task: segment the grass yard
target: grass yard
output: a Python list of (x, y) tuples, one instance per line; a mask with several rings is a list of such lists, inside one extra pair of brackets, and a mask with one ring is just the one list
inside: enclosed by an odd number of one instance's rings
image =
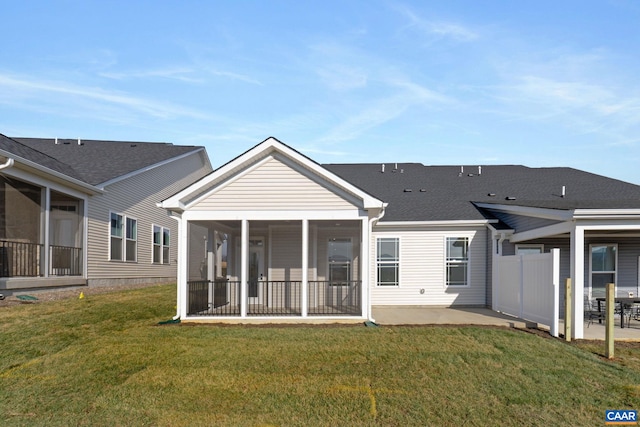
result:
[(162, 286), (60, 301), (0, 308), (0, 425), (57, 426), (211, 426), (325, 426), (405, 426), (409, 425), (468, 426), (604, 426), (604, 409), (640, 409), (640, 349), (630, 347), (624, 350), (620, 361), (608, 362), (596, 355), (602, 348), (574, 345), (520, 331), (477, 327), (275, 327), (156, 325), (174, 313), (174, 286)]

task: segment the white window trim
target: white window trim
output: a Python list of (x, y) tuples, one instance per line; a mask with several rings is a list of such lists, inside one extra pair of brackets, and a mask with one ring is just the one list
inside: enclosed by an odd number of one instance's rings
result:
[(619, 263), (619, 249), (617, 243), (593, 243), (589, 245), (589, 250), (588, 254), (589, 260), (589, 287), (588, 291), (589, 295), (589, 299), (594, 298), (592, 291), (593, 265), (592, 255), (593, 247), (602, 246), (611, 246), (615, 247), (615, 266), (616, 270), (612, 271), (599, 271), (596, 273), (605, 273), (603, 274), (613, 273), (614, 277), (614, 295), (618, 295), (617, 294), (618, 285), (617, 284)]
[[(109, 211), (108, 224), (108, 260), (114, 262), (118, 262), (129, 263), (133, 264), (138, 262), (137, 256), (138, 252), (139, 237), (138, 236), (138, 230), (136, 230), (136, 248), (135, 261), (128, 261), (126, 251), (126, 241), (132, 239), (127, 239), (127, 219), (130, 219), (136, 221), (136, 229), (138, 229), (139, 222), (137, 218), (130, 216), (128, 216), (122, 213), (114, 211)], [(122, 259), (111, 259), (111, 241), (113, 236), (111, 233), (111, 215), (119, 215), (122, 219), (122, 230), (121, 245)]]
[(515, 247), (515, 254), (518, 255), (518, 250), (521, 249), (538, 248), (540, 249), (540, 253), (544, 253), (544, 244), (516, 244)]
[[(471, 287), (471, 276), (472, 254), (471, 246), (474, 235), (456, 234), (452, 234), (450, 235), (445, 235), (443, 239), (443, 287), (446, 289), (463, 289)], [(451, 238), (463, 238), (467, 239), (467, 262), (466, 260), (467, 267), (466, 272), (465, 285), (449, 285), (447, 282), (447, 267), (448, 263), (447, 256), (447, 239)]]
[[(170, 253), (171, 241), (171, 228), (152, 223), (151, 226), (151, 265), (170, 265), (170, 259), (165, 264), (164, 253), (164, 249), (165, 247), (169, 248)], [(158, 227), (160, 230), (160, 242), (159, 247), (160, 249), (159, 254), (160, 258), (159, 262), (154, 262), (154, 249), (156, 245), (154, 241), (154, 237), (155, 227)], [(169, 234), (169, 245), (164, 245), (164, 233), (166, 230)]]
[[(374, 251), (374, 263), (375, 285), (378, 288), (400, 288), (402, 281), (402, 249), (402, 239), (400, 236), (390, 235), (383, 235), (379, 236), (375, 236)], [(397, 239), (398, 243), (398, 285), (379, 285), (378, 268), (378, 239)]]
[[(129, 216), (123, 216), (124, 220), (124, 228), (123, 232), (124, 246), (125, 249), (123, 255), (125, 262), (132, 263), (137, 263), (138, 261), (137, 254), (138, 256), (138, 250), (139, 238), (138, 227), (139, 223), (137, 218)], [(128, 229), (127, 224), (127, 220), (133, 220), (136, 224), (136, 235), (135, 239), (129, 239), (127, 236)], [(128, 241), (135, 241), (135, 249), (136, 247), (135, 253), (134, 260), (127, 260), (127, 252), (126, 247)]]

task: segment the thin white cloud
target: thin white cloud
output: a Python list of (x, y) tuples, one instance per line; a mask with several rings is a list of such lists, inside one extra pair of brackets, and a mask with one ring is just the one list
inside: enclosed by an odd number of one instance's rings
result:
[(234, 80), (236, 80), (255, 85), (264, 85), (260, 81), (249, 76), (237, 73), (221, 70), (213, 68), (208, 69), (208, 71), (212, 75), (224, 77)]
[(395, 8), (408, 19), (408, 23), (404, 28), (411, 28), (416, 30), (431, 41), (434, 39), (450, 39), (459, 42), (470, 42), (480, 37), (475, 31), (459, 23), (434, 20), (425, 19), (406, 6), (400, 4)]
[(191, 77), (194, 73), (193, 69), (185, 67), (170, 67), (166, 68), (142, 71), (124, 72), (105, 72), (99, 73), (100, 76), (112, 79), (121, 80), (133, 78), (138, 78), (143, 79), (150, 78), (161, 78), (180, 81), (188, 83), (203, 83), (205, 79), (199, 78)]
[[(133, 111), (157, 118), (189, 117), (193, 118), (206, 119), (207, 115), (185, 107), (164, 102), (132, 96), (125, 93), (114, 91), (108, 91), (98, 87), (81, 86), (70, 84), (66, 82), (54, 82), (42, 80), (14, 77), (10, 75), (0, 74), (0, 88), (4, 88), (4, 96), (0, 93), (0, 102), (7, 104), (14, 102), (14, 96), (20, 99), (33, 99), (35, 103), (45, 102), (58, 105), (62, 110), (71, 110), (75, 108), (76, 100), (80, 100), (81, 103), (92, 102), (94, 107), (99, 108), (101, 104), (110, 107), (117, 107), (125, 109), (121, 114), (128, 114)], [(20, 105), (24, 107), (24, 101)]]

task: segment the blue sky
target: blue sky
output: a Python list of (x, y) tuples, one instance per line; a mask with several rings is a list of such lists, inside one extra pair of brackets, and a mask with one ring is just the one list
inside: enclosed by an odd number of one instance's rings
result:
[(156, 141), (205, 146), (215, 168), (272, 135), (321, 163), (369, 162), (380, 163), (405, 162), (459, 165), (519, 164), (530, 166), (569, 166), (640, 184), (640, 3), (635, 0), (527, 1), (266, 1), (4, 1), (0, 42), (0, 133), (12, 136)]

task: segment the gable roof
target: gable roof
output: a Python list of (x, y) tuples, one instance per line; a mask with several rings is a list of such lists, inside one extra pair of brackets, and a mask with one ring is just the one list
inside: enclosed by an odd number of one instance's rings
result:
[(273, 137), (270, 137), (263, 141), (186, 188), (161, 202), (162, 207), (169, 209), (184, 210), (220, 183), (259, 162), (271, 155), (278, 154), (283, 156), (318, 177), (331, 183), (341, 190), (346, 192), (362, 200), (364, 208), (383, 208), (385, 203), (325, 168), (311, 159)]
[(44, 168), (58, 172), (93, 186), (98, 186), (128, 175), (198, 151), (204, 151), (204, 147), (188, 146), (178, 146), (168, 143), (128, 142), (120, 141), (85, 140), (56, 139), (48, 138), (10, 138), (0, 134), (0, 148), (10, 154), (32, 162)]
[[(426, 166), (416, 163), (386, 165), (384, 173), (380, 164), (327, 164), (322, 166), (389, 204), (381, 221), (432, 221), (493, 219), (491, 213), (478, 207), (507, 205), (562, 210), (587, 209), (640, 209), (640, 186), (571, 168), (533, 168), (517, 165), (473, 166)], [(561, 197), (563, 185), (565, 189), (565, 196)]]

